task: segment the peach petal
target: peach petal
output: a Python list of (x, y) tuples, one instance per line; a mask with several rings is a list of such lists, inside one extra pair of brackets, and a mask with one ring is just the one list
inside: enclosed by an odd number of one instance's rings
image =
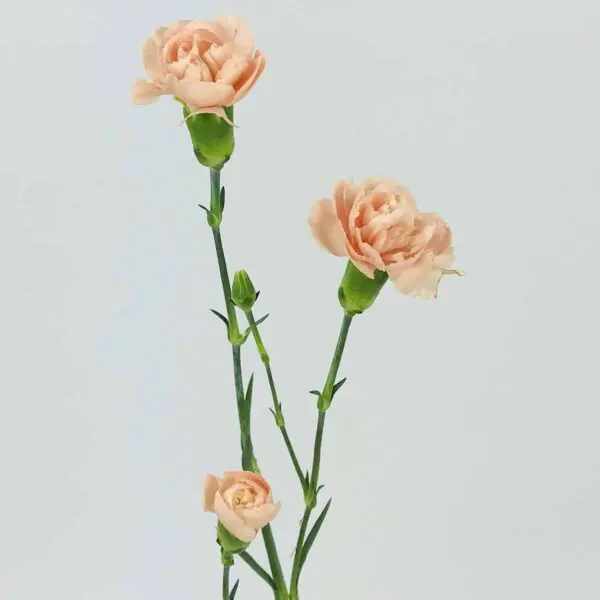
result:
[(155, 80), (159, 80), (163, 75), (163, 71), (161, 57), (161, 50), (154, 34), (142, 44), (142, 57), (144, 68), (150, 79)]
[(213, 22), (212, 23), (200, 20), (191, 20), (182, 27), (182, 32), (191, 33), (200, 39), (208, 41), (211, 43), (222, 44), (226, 42), (227, 34), (223, 27)]
[(141, 80), (137, 80), (134, 84), (132, 92), (132, 103), (139, 105), (148, 104), (157, 100), (163, 93), (161, 87), (154, 83)]
[(335, 214), (332, 201), (328, 199), (323, 199), (313, 204), (309, 214), (308, 221), (314, 237), (323, 247), (336, 256), (345, 256), (347, 253), (344, 233), (338, 220)]
[(247, 525), (257, 530), (261, 529), (276, 517), (280, 510), (280, 502), (275, 503), (269, 503), (253, 508), (248, 508), (241, 511), (240, 516)]
[(175, 95), (180, 98), (191, 108), (196, 108), (209, 107), (223, 105), (229, 105), (235, 93), (233, 87), (225, 84), (199, 81), (188, 78), (184, 78), (175, 84)]
[(236, 514), (234, 510), (227, 505), (222, 496), (221, 492), (217, 492), (214, 501), (214, 511), (222, 524), (229, 532), (240, 540), (249, 543), (256, 537), (257, 531), (244, 523), (242, 519)]
[(264, 70), (266, 63), (264, 55), (257, 51), (257, 55), (253, 62), (249, 63), (248, 68), (242, 72), (238, 80), (235, 85), (237, 91), (233, 101), (235, 104), (245, 97), (254, 85)]
[(250, 27), (248, 25), (240, 16), (219, 16), (214, 19), (214, 22), (221, 24), (228, 32), (233, 39), (235, 45), (246, 50), (247, 52), (252, 53), (254, 49), (254, 42)]
[(219, 479), (213, 475), (209, 475), (205, 477), (204, 484), (204, 510), (207, 512), (214, 512), (214, 500), (220, 484)]
[(373, 266), (377, 269), (383, 271), (385, 270), (385, 265), (380, 253), (376, 250), (367, 242), (361, 241), (359, 244), (359, 248), (362, 254), (366, 259), (369, 264)]
[(227, 481), (231, 480), (240, 481), (244, 481), (256, 485), (267, 493), (270, 493), (271, 487), (264, 477), (260, 474), (249, 471), (228, 471), (224, 473), (224, 479)]
[(226, 61), (222, 68), (218, 73), (216, 81), (222, 83), (234, 86), (244, 72), (248, 67), (247, 61), (235, 56)]
[(347, 230), (350, 212), (357, 196), (357, 191), (353, 183), (349, 181), (339, 181), (334, 185), (333, 194), (333, 200), (336, 214), (344, 229)]

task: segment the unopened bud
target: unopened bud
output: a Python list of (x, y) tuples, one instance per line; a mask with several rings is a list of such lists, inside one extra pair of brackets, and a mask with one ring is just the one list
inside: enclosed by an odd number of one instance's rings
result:
[(257, 294), (249, 276), (245, 270), (240, 270), (235, 273), (232, 286), (231, 298), (232, 302), (244, 312), (249, 312), (253, 307), (255, 303)]

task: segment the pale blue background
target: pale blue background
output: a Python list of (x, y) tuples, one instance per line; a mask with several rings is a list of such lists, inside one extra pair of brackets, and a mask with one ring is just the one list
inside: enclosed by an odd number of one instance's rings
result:
[[(391, 2), (387, 0), (209, 2), (138, 0), (2, 0), (0, 11), (2, 94), (0, 117), (1, 411), (0, 424), (0, 594), (1, 600), (217, 600), (220, 578), (212, 517), (201, 512), (202, 478), (239, 464), (229, 354), (222, 325), (207, 310), (222, 306), (210, 236), (197, 203), (207, 201), (207, 173), (196, 165), (177, 104), (166, 99), (151, 107), (130, 107), (131, 82), (142, 74), (139, 46), (152, 29), (175, 18), (206, 18), (235, 11), (245, 15), (269, 61), (264, 77), (238, 110), (237, 152), (224, 174), (229, 197), (223, 234), (232, 268), (247, 267), (262, 293), (258, 310), (273, 313), (264, 327), (288, 421), (303, 464), (309, 464), (316, 400), (306, 392), (322, 385), (340, 319), (335, 293), (344, 264), (316, 247), (305, 224), (309, 203), (328, 194), (335, 178), (380, 175), (398, 178), (414, 192), (423, 210), (437, 210), (454, 228), (459, 265), (469, 276), (444, 280), (438, 302), (415, 301), (386, 288), (374, 309), (356, 322), (340, 373), (350, 378), (333, 406), (325, 438), (322, 478), (335, 503), (305, 571), (302, 600), (390, 598), (417, 600), (596, 600), (600, 597), (600, 468), (598, 362), (600, 79), (600, 5), (592, 0), (553, 1), (532, 0)], [(287, 567), (302, 508), (295, 477), (267, 408), (270, 402), (259, 362), (247, 351), (246, 371), (256, 370), (255, 431), (257, 453), (283, 507), (274, 528)], [(268, 591), (242, 563), (239, 600), (270, 598)], [(252, 551), (263, 560), (260, 542)]]

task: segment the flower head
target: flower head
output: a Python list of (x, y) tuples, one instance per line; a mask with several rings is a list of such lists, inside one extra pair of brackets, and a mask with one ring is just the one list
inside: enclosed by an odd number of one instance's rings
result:
[(249, 27), (241, 18), (234, 16), (216, 17), (211, 23), (197, 20), (175, 22), (168, 26), (156, 29), (143, 45), (142, 51), (144, 66), (149, 81), (139, 80), (134, 84), (132, 99), (135, 104), (144, 104), (152, 102), (162, 95), (171, 95), (180, 100), (189, 108), (191, 114), (214, 113), (227, 120), (223, 107), (231, 106), (243, 98), (257, 81), (265, 66), (265, 58), (255, 47)]
[(273, 502), (270, 484), (259, 474), (248, 471), (231, 471), (224, 474), (223, 478), (218, 478), (212, 475), (206, 477), (204, 485), (204, 510), (216, 514), (221, 525), (231, 534), (240, 541), (248, 543), (254, 539), (258, 531), (275, 518), (280, 509), (280, 502)]
[(340, 181), (334, 187), (332, 199), (323, 199), (314, 204), (310, 212), (309, 221), (314, 237), (330, 252), (337, 256), (346, 256), (363, 275), (374, 280), (377, 271), (385, 272), (401, 292), (428, 299), (436, 297), (440, 279), (445, 274), (453, 272), (450, 267), (454, 260), (450, 227), (435, 213), (421, 213), (409, 191), (401, 185), (390, 180), (370, 178), (359, 184), (349, 181)]

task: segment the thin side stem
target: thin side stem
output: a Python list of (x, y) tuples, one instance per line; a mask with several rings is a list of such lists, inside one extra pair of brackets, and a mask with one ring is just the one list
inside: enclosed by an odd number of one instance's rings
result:
[(335, 382), (345, 347), (350, 326), (352, 322), (353, 316), (345, 312), (338, 337), (337, 343), (323, 390), (319, 399), (319, 412), (315, 437), (312, 466), (306, 499), (306, 507), (301, 524), (292, 571), (290, 590), (290, 600), (298, 600), (299, 596), (298, 586), (301, 569), (300, 557), (305, 540), (306, 530), (310, 520), (311, 512), (315, 508), (317, 501), (318, 485), (320, 469), (322, 445), (326, 412), (332, 401)]
[(263, 343), (262, 338), (252, 311), (251, 310), (245, 313), (258, 351), (265, 368), (273, 402), (273, 410), (277, 426), (281, 430), (282, 436), (303, 490), (304, 492), (306, 483), (304, 475), (286, 427), (282, 411), (282, 406), (279, 400), (278, 395), (270, 362), (270, 358)]
[(315, 438), (312, 469), (311, 471), (310, 484), (311, 489), (316, 493), (318, 482), (320, 467), (322, 442), (325, 423), (325, 414), (332, 400), (333, 390), (347, 339), (350, 326), (352, 322), (353, 316), (348, 313), (344, 313), (344, 315), (332, 361), (330, 367), (325, 385), (322, 393), (324, 409), (320, 407)]

